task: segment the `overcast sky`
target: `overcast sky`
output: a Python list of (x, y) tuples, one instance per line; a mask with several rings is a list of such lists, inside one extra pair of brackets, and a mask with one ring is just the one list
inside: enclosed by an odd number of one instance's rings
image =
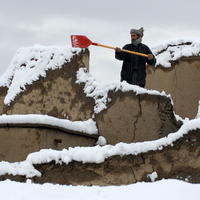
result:
[[(14, 54), (18, 48), (26, 46), (31, 46), (35, 44), (48, 45), (64, 45), (71, 46), (70, 35), (75, 34), (82, 34), (88, 36), (94, 42), (116, 47), (117, 46), (121, 47), (130, 42), (129, 29), (136, 28), (144, 27), (145, 30), (144, 35), (143, 42), (150, 47), (160, 44), (167, 40), (171, 40), (179, 38), (198, 38), (200, 35), (200, 0), (169, 0), (165, 1), (161, 0), (148, 0), (144, 1), (126, 0), (121, 1), (117, 0), (56, 0), (11, 0), (0, 0), (0, 57), (1, 61), (0, 72), (2, 74), (8, 66)], [(107, 82), (119, 81), (119, 75), (122, 63), (114, 59), (114, 50), (90, 46), (91, 58), (90, 64), (91, 72), (98, 81)]]

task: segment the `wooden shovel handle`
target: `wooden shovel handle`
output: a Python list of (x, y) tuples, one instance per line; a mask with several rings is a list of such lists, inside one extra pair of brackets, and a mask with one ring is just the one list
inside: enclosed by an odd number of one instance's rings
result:
[[(120, 50), (127, 53), (129, 53), (142, 56), (144, 57), (148, 57), (148, 55), (146, 54), (141, 53), (133, 51), (122, 49)], [(116, 48), (114, 47), (109, 46), (100, 44), (98, 43), (92, 43), (92, 45), (98, 46), (111, 49), (116, 50)]]
[(121, 51), (133, 54), (145, 57), (149, 57), (147, 56), (149, 55), (141, 53), (133, 51), (122, 49), (121, 50)]

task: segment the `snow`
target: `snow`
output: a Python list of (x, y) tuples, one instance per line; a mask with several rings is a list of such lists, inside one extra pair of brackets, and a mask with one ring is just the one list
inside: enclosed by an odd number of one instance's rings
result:
[(92, 119), (89, 119), (85, 121), (72, 121), (65, 119), (61, 119), (54, 117), (46, 115), (35, 114), (31, 114), (21, 115), (23, 114), (17, 115), (7, 115), (3, 114), (5, 115), (0, 115), (0, 124), (21, 124), (19, 123), (38, 124), (47, 125), (61, 127), (59, 128), (64, 128), (70, 130), (81, 132), (89, 134), (97, 134), (98, 132), (96, 125), (96, 121), (95, 123)]
[(173, 104), (173, 102), (170, 95), (167, 95), (164, 91), (160, 92), (156, 90), (148, 90), (144, 88), (142, 88), (136, 85), (131, 85), (124, 81), (123, 82), (107, 84), (108, 85), (100, 85), (92, 76), (87, 70), (86, 68), (80, 68), (77, 72), (77, 79), (76, 83), (78, 84), (83, 83), (85, 84), (84, 88), (84, 92), (87, 96), (95, 99), (95, 102), (94, 113), (98, 113), (107, 108), (107, 104), (112, 100), (108, 98), (108, 93), (111, 91), (115, 92), (119, 91), (126, 92), (130, 91), (135, 93), (136, 95), (143, 94), (153, 95), (166, 96), (166, 97), (171, 99), (171, 103)]
[(13, 163), (11, 165), (10, 163), (5, 161), (1, 161), (0, 164), (0, 175), (8, 174), (15, 175), (13, 176), (18, 175), (25, 175), (30, 178), (36, 176), (41, 176), (41, 173), (35, 169), (31, 163), (25, 161)]
[(158, 176), (157, 172), (152, 172), (152, 173), (147, 175), (147, 178), (148, 176), (153, 183), (158, 177)]
[(156, 46), (152, 48), (152, 51), (156, 57), (157, 60), (156, 65), (156, 66), (160, 65), (167, 68), (172, 66), (172, 62), (177, 60), (183, 57), (198, 56), (200, 56), (200, 40), (188, 39), (181, 39), (173, 41), (168, 41), (164, 43), (161, 45)]
[(35, 45), (31, 47), (20, 48), (14, 56), (8, 69), (3, 75), (0, 80), (0, 86), (7, 87), (9, 88), (6, 96), (4, 100), (4, 103), (9, 105), (15, 98), (18, 94), (26, 89), (26, 86), (31, 84), (37, 80), (41, 77), (45, 77), (48, 70), (53, 70), (59, 68), (61, 68), (64, 63), (69, 62), (73, 55), (80, 53), (81, 49), (75, 48), (66, 47), (58, 46), (47, 46)]
[[(106, 158), (117, 155), (123, 156), (128, 155), (136, 155), (150, 151), (162, 150), (165, 147), (170, 145), (172, 146), (174, 142), (181, 138), (191, 130), (200, 129), (200, 118), (190, 120), (185, 120), (183, 125), (178, 131), (158, 140), (141, 142), (127, 144), (122, 142), (115, 145), (111, 145), (88, 147), (77, 147), (65, 149), (61, 150), (61, 151), (49, 149), (43, 149), (38, 152), (30, 153), (25, 161), (17, 163), (13, 163), (4, 162), (0, 162), (0, 175), (8, 173), (9, 174), (13, 174), (19, 173), (19, 175), (23, 175), (27, 177), (38, 176), (39, 172), (36, 170), (34, 171), (32, 167), (35, 164), (50, 163), (48, 162), (54, 161), (61, 164), (63, 163), (67, 164), (73, 161), (76, 161), (84, 163), (100, 163), (104, 162)], [(21, 170), (21, 169), (25, 163), (29, 163), (26, 165), (26, 170)], [(5, 169), (5, 163), (7, 164)], [(31, 166), (30, 169), (27, 166)]]
[(169, 180), (164, 180), (158, 181), (151, 183), (146, 183), (142, 182), (125, 186), (126, 185), (118, 186), (103, 186), (105, 187), (97, 186), (73, 186), (46, 184), (34, 184), (29, 181), (26, 183), (19, 183), (12, 181), (8, 180), (0, 182), (0, 187), (1, 199), (12, 200), (27, 200), (25, 199), (34, 200), (64, 200), (68, 199), (73, 200), (82, 200), (80, 199), (89, 200), (119, 200), (123, 199), (146, 200), (186, 200), (190, 199), (195, 200), (199, 200), (200, 192), (200, 184), (192, 184), (181, 181), (171, 179)]
[(196, 118), (200, 118), (200, 100), (199, 102), (198, 109)]
[(99, 136), (97, 141), (96, 144), (96, 145), (105, 146), (107, 143), (106, 138), (102, 136)]

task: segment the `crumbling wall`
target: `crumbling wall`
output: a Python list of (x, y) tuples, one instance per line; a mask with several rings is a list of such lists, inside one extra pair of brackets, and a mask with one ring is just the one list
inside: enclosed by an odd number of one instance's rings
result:
[(45, 114), (56, 117), (61, 118), (67, 118), (74, 121), (79, 120), (86, 120), (91, 118), (94, 105), (94, 100), (85, 96), (83, 92), (83, 85), (75, 84), (76, 78), (76, 73), (80, 67), (89, 68), (89, 51), (87, 50), (78, 55), (74, 55), (74, 56), (70, 62), (66, 62), (63, 66), (57, 69), (48, 71), (46, 77), (40, 77), (40, 79), (32, 84), (26, 86), (26, 90), (20, 93), (10, 105), (3, 105), (3, 114)]
[[(47, 71), (46, 77), (41, 77), (30, 85), (26, 85), (26, 89), (17, 95), (10, 105), (2, 105), (2, 114), (42, 114), (70, 120), (73, 121), (83, 121), (92, 118), (96, 119), (96, 124), (98, 128), (98, 134), (105, 137), (108, 144), (115, 144), (119, 142), (124, 142), (128, 143), (141, 141), (154, 140), (165, 136), (172, 132), (174, 132), (182, 125), (175, 120), (173, 109), (170, 98), (157, 92), (157, 95), (149, 94), (145, 89), (144, 94), (135, 94), (133, 85), (131, 90), (125, 91), (120, 90), (116, 93), (115, 88), (109, 89), (108, 97), (105, 94), (106, 109), (98, 113), (94, 113), (95, 100), (102, 97), (102, 92), (105, 88), (99, 89), (100, 93), (93, 97), (88, 97), (84, 90), (94, 92), (93, 83), (87, 85), (91, 89), (85, 89), (86, 83), (84, 82), (76, 83), (77, 79), (77, 71), (81, 68), (88, 68), (89, 64), (89, 51), (86, 50), (77, 55), (74, 55), (70, 62), (68, 62), (56, 69)], [(77, 136), (73, 136), (69, 129), (68, 133), (55, 129), (47, 132), (51, 128), (43, 129), (35, 124), (26, 128), (21, 124), (16, 127), (6, 124), (0, 127), (0, 134), (5, 139), (4, 143), (1, 147), (2, 154), (0, 158), (11, 161), (23, 160), (28, 153), (36, 151), (45, 148), (59, 149), (54, 143), (54, 140), (58, 141), (62, 140), (62, 142), (58, 142), (63, 148), (76, 145), (79, 146), (91, 146), (96, 144), (97, 137), (88, 137), (81, 140)], [(49, 134), (54, 132), (56, 137), (60, 131), (62, 132), (62, 139), (50, 138), (51, 142), (47, 142), (46, 137), (50, 137)], [(8, 151), (7, 146), (12, 146), (16, 143), (15, 148), (11, 148), (8, 154), (4, 153)], [(6, 92), (5, 90), (0, 99), (3, 102)], [(18, 155), (13, 156), (11, 152), (14, 150), (18, 152)], [(29, 140), (29, 145), (25, 144), (24, 140)], [(131, 85), (126, 85), (123, 87), (128, 87)], [(89, 72), (83, 72), (87, 74)], [(35, 138), (37, 134), (37, 140)], [(70, 134), (66, 136), (63, 135)]]
[[(54, 183), (58, 184), (81, 185), (118, 185), (131, 184), (140, 181), (152, 181), (149, 176), (153, 173), (156, 173), (155, 180), (159, 180), (165, 178), (170, 179), (168, 178), (178, 179), (194, 183), (200, 183), (200, 159), (199, 155), (200, 151), (200, 128), (194, 131), (191, 131), (186, 135), (175, 142), (173, 144), (166, 147), (161, 150), (152, 151), (145, 153), (141, 153), (137, 155), (117, 156), (108, 157), (104, 162), (98, 164), (94, 163), (83, 163), (74, 161), (66, 165), (65, 163), (59, 164), (53, 162), (35, 165), (35, 168), (41, 172), (42, 176), (40, 177), (35, 177), (31, 178), (34, 183)], [(8, 178), (12, 180), (21, 181), (26, 182), (26, 176), (15, 176), (6, 174), (1, 176), (0, 175), (0, 180), (4, 180)]]
[(173, 107), (169, 98), (168, 97), (159, 95), (141, 94), (136, 95), (134, 92), (115, 92), (113, 91), (109, 93), (108, 98), (111, 98), (111, 101), (108, 105), (107, 109), (96, 115), (96, 120), (99, 132), (100, 135), (104, 136), (109, 144), (115, 144), (121, 142), (125, 142), (127, 143), (151, 140), (154, 140), (165, 136), (172, 132), (176, 132), (181, 124), (176, 121), (173, 111)]
[[(71, 60), (58, 68), (47, 72), (46, 77), (41, 77), (30, 85), (26, 85), (26, 90), (22, 92), (12, 101), (10, 105), (2, 105), (2, 114), (45, 114), (59, 118), (68, 119), (72, 121), (85, 120), (95, 117), (99, 135), (104, 136), (108, 144), (115, 144), (119, 142), (124, 142), (128, 143), (135, 142), (139, 142), (158, 139), (176, 131), (180, 128), (181, 123), (176, 121), (173, 111), (173, 107), (171, 103), (171, 99), (165, 95), (157, 94), (149, 94), (148, 91), (144, 91), (143, 94), (136, 94), (133, 86), (132, 90), (125, 91), (119, 90), (116, 93), (115, 88), (108, 90), (107, 103), (107, 108), (98, 113), (94, 113), (95, 100), (101, 97), (101, 88), (99, 96), (90, 97), (85, 91), (86, 82), (76, 83), (77, 79), (77, 71), (81, 68), (89, 68), (89, 51), (85, 50), (80, 53), (73, 56)], [(172, 68), (168, 69), (156, 68), (148, 68), (147, 87), (153, 89), (160, 89), (169, 86), (165, 91), (171, 93), (177, 113), (179, 114), (184, 110), (185, 112), (192, 107), (194, 110), (195, 104), (190, 99), (199, 99), (199, 94), (196, 90), (195, 85), (192, 91), (189, 83), (194, 84), (191, 80), (198, 84), (199, 60), (192, 59), (190, 60), (186, 59), (181, 61)], [(2, 92), (0, 100), (2, 103), (6, 93), (6, 88), (2, 88)], [(11, 132), (16, 129), (10, 127), (7, 132)], [(192, 80), (188, 79), (185, 82), (186, 76), (194, 78)], [(93, 88), (91, 92), (96, 89), (89, 84), (89, 87)], [(56, 148), (49, 144), (48, 148)], [(4, 133), (3, 128), (0, 128), (0, 132)], [(94, 141), (88, 144), (95, 145)], [(70, 146), (70, 142), (65, 146)], [(39, 148), (45, 148), (44, 145)], [(158, 71), (161, 74), (157, 75)], [(34, 134), (35, 128), (33, 127)], [(184, 96), (185, 100), (183, 101)]]
[[(83, 91), (84, 84), (76, 84), (76, 73), (78, 69), (83, 67), (89, 69), (89, 52), (87, 49), (73, 56), (70, 62), (68, 62), (56, 69), (48, 71), (46, 77), (41, 77), (30, 85), (26, 85), (26, 89), (18, 95), (11, 104), (5, 105), (4, 100), (8, 90), (8, 87), (0, 87), (0, 114), (5, 114), (9, 115), (16, 114), (40, 114), (52, 116), (63, 119), (67, 119), (73, 121), (84, 121), (92, 118), (94, 103), (94, 99), (87, 97), (86, 96)], [(74, 131), (69, 130), (65, 131), (55, 128), (33, 124), (28, 127), (19, 124), (15, 126), (11, 125), (8, 124), (0, 125), (0, 160), (4, 160), (13, 162), (17, 161), (24, 160), (29, 153), (37, 151), (47, 148), (58, 149), (66, 148), (76, 146), (91, 146), (95, 145), (98, 136), (92, 136), (85, 134), (87, 136), (74, 134)]]
[(169, 94), (171, 94), (174, 104), (174, 109), (177, 114), (183, 117), (195, 118), (198, 108), (198, 103), (200, 99), (200, 94), (199, 90), (200, 86), (200, 57), (186, 57), (188, 58), (183, 58), (173, 63), (171, 68), (165, 68), (161, 66), (156, 67), (148, 66), (147, 73), (147, 80), (146, 89), (154, 89), (160, 91), (164, 91)]
[[(128, 85), (128, 89), (123, 90), (123, 84), (117, 87), (113, 87), (105, 91), (109, 91), (106, 98), (102, 97), (103, 93), (101, 89), (99, 94), (95, 96), (89, 95), (84, 92), (86, 83), (82, 82), (80, 84), (76, 83), (76, 79), (77, 72), (80, 68), (89, 66), (89, 53), (87, 50), (79, 55), (75, 55), (72, 59), (70, 63), (65, 63), (61, 68), (48, 71), (46, 77), (41, 77), (31, 85), (26, 85), (26, 90), (20, 93), (10, 105), (4, 105), (3, 102), (8, 88), (1, 88), (0, 102), (2, 102), (0, 109), (1, 114), (45, 114), (59, 118), (67, 118), (72, 121), (85, 120), (91, 118), (95, 118), (98, 129), (99, 135), (104, 136), (109, 144), (115, 144), (121, 142), (129, 143), (155, 140), (163, 137), (178, 130), (182, 124), (176, 120), (173, 111), (173, 106), (169, 97), (154, 91), (152, 93), (145, 90), (137, 92), (137, 87)], [(199, 172), (200, 161), (199, 157), (200, 149), (200, 144), (199, 129), (190, 132), (186, 135), (170, 145), (162, 149), (145, 153), (138, 153), (138, 155), (111, 156), (102, 163), (97, 164), (91, 163), (83, 163), (75, 161), (71, 162), (67, 165), (53, 162), (34, 165), (42, 173), (42, 177), (33, 177), (32, 181), (38, 183), (43, 183), (47, 182), (63, 184), (81, 185), (117, 185), (128, 184), (140, 181), (150, 181), (149, 175), (155, 172), (159, 175), (157, 179), (168, 178), (174, 178), (186, 180), (196, 183), (200, 181)], [(57, 129), (48, 127), (42, 127), (35, 124), (29, 127), (24, 127), (22, 124), (18, 126), (12, 126), (6, 123), (5, 126), (0, 126), (0, 159), (13, 162), (26, 159), (27, 154), (44, 148), (59, 149), (76, 146), (95, 146), (98, 135), (88, 136), (75, 134)], [(198, 86), (199, 60), (191, 60), (186, 59), (181, 61), (173, 67), (167, 70), (160, 68), (149, 68), (147, 80), (147, 87), (157, 89), (158, 85), (160, 91), (165, 90), (161, 88), (167, 86), (166, 92), (171, 93), (178, 114), (183, 111), (187, 114), (186, 106), (193, 105), (190, 109), (195, 107), (192, 101), (189, 104), (190, 99), (199, 99), (199, 94), (196, 89)], [(106, 109), (94, 114), (94, 106), (101, 97), (106, 105)], [(26, 177), (22, 176), (14, 176), (7, 174), (0, 176), (0, 181), (8, 178), (19, 181), (26, 181)], [(95, 87), (89, 85), (91, 93), (95, 91)], [(192, 90), (191, 85), (197, 83)], [(191, 70), (192, 65), (195, 70)], [(187, 78), (192, 76), (192, 80)], [(176, 87), (172, 87), (175, 83)]]

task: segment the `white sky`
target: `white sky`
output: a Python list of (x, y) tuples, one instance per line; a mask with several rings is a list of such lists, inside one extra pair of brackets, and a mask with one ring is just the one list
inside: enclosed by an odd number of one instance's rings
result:
[[(46, 0), (36, 0), (32, 1), (22, 0), (13, 1), (9, 0), (0, 0), (0, 56), (1, 62), (0, 71), (1, 75), (5, 71), (9, 64), (13, 55), (18, 48), (35, 44), (48, 45), (66, 45), (71, 46), (70, 35), (75, 34), (82, 34), (88, 36), (94, 42), (101, 43), (106, 45), (122, 47), (125, 44), (130, 42), (129, 30), (132, 28), (140, 28), (141, 26), (145, 28), (143, 42), (151, 47), (162, 43), (167, 40), (190, 37), (197, 38), (200, 36), (200, 14), (199, 10), (200, 4), (200, 0), (170, 0), (166, 1), (156, 0), (146, 0), (141, 1), (129, 0), (118, 1), (114, 0), (84, 0), (76, 1), (60, 0), (56, 1)], [(107, 82), (119, 81), (119, 75), (121, 67), (121, 62), (114, 59), (114, 50), (97, 47), (90, 47), (91, 55), (91, 72), (98, 81)]]

